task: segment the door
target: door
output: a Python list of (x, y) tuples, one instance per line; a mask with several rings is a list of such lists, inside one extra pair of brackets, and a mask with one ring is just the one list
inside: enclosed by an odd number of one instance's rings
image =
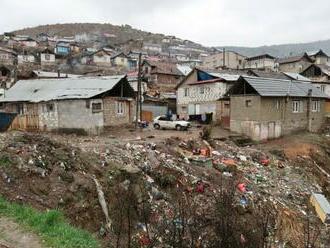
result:
[(195, 113), (196, 115), (200, 115), (200, 104), (195, 104)]

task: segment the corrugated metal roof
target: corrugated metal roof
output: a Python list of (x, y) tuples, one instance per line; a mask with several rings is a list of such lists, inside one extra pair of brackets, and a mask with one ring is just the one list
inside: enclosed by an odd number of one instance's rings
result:
[(287, 75), (290, 78), (294, 80), (304, 81), (307, 82), (311, 82), (311, 80), (309, 78), (305, 77), (298, 73), (287, 72), (283, 72), (283, 74)]
[(282, 96), (303, 97), (307, 97), (310, 89), (312, 90), (312, 97), (323, 98), (328, 98), (328, 96), (324, 94), (321, 90), (309, 83), (297, 82), (298, 81), (289, 80), (275, 79), (267, 78), (253, 77), (249, 77), (243, 76), (242, 78), (248, 83), (262, 96)]
[(312, 193), (314, 197), (317, 201), (324, 212), (325, 214), (330, 215), (330, 204), (328, 200), (326, 199), (324, 195), (316, 193)]
[(226, 81), (237, 81), (240, 77), (240, 75), (235, 74), (219, 73), (214, 73), (213, 72), (209, 73), (209, 74), (215, 77), (217, 77), (225, 80)]
[(5, 97), (0, 99), (0, 102), (17, 102), (21, 101), (30, 102), (37, 102), (66, 99), (87, 99), (111, 90), (121, 80), (127, 76), (124, 75), (119, 75), (115, 76), (109, 76), (105, 78), (87, 78), (89, 77), (81, 78), (55, 79), (20, 80), (11, 88), (5, 92)]

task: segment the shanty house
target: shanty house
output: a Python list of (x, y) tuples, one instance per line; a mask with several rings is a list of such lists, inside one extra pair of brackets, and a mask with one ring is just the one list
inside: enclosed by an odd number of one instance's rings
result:
[(181, 118), (188, 119), (196, 118), (197, 115), (201, 119), (201, 115), (212, 114), (213, 121), (221, 121), (222, 117), (220, 113), (224, 111), (221, 107), (229, 108), (228, 102), (224, 103), (218, 99), (223, 99), (224, 95), (233, 84), (238, 80), (239, 76), (237, 72), (223, 71), (212, 72), (195, 68), (187, 77), (179, 83), (176, 88), (177, 98), (177, 113)]
[(295, 132), (305, 130), (313, 132), (317, 132), (321, 127), (324, 122), (324, 103), (327, 98), (327, 96), (311, 84), (289, 80), (264, 78), (250, 77), (245, 76), (240, 78), (236, 84), (228, 91), (230, 98), (231, 109), (230, 112), (230, 129), (231, 131), (247, 135), (256, 140), (263, 140), (275, 138)]
[(46, 131), (77, 130), (82, 130), (92, 134), (99, 133), (105, 128), (109, 126), (117, 126), (131, 123), (133, 121), (134, 109), (134, 92), (127, 80), (126, 76), (113, 76), (102, 78), (79, 78), (36, 80), (31, 80), (19, 81), (10, 89), (5, 93), (5, 97), (0, 100), (3, 112), (17, 113), (18, 115), (12, 125), (13, 128)]
[(306, 69), (309, 66), (314, 62), (308, 55), (309, 54), (305, 53), (302, 55), (285, 58), (279, 59), (277, 60), (278, 66), (280, 71), (287, 72), (292, 72), (299, 73)]
[(254, 69), (270, 71), (274, 71), (277, 70), (275, 60), (276, 62), (276, 58), (268, 54), (263, 54), (261, 55), (255, 56), (247, 58), (246, 57), (245, 69)]

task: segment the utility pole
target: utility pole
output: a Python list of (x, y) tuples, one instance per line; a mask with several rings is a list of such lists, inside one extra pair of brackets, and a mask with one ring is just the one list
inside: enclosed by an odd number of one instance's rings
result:
[[(137, 89), (138, 93), (137, 94), (136, 111), (136, 116), (135, 129), (137, 129), (138, 125), (138, 121), (139, 119), (142, 120), (142, 105), (141, 88), (141, 78), (142, 74), (141, 69), (142, 71), (141, 64), (142, 55), (143, 54), (139, 53), (138, 66), (138, 80)], [(140, 111), (140, 115), (139, 113)]]
[(226, 61), (224, 60), (226, 60), (225, 56), (225, 52), (226, 52), (225, 48), (223, 48), (223, 69), (225, 69), (226, 65)]

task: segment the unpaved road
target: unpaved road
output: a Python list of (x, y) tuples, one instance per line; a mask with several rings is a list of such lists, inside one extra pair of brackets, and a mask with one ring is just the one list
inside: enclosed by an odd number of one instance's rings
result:
[(44, 244), (43, 246), (41, 240), (36, 234), (30, 233), (26, 231), (16, 223), (8, 218), (0, 217), (0, 248), (45, 248)]

